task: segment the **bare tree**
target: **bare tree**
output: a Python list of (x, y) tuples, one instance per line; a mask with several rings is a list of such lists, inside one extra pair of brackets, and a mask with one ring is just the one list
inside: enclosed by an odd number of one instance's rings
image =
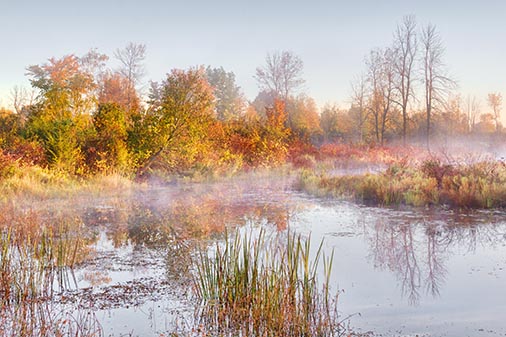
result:
[(445, 50), (440, 36), (435, 26), (429, 24), (422, 31), (423, 67), (425, 94), (426, 116), (426, 126), (427, 146), (429, 149), (430, 141), (431, 121), (434, 110), (441, 106), (445, 105), (447, 96), (456, 85), (456, 82), (449, 77), (446, 73), (446, 67), (443, 61), (443, 55)]
[(500, 113), (502, 106), (502, 95), (499, 93), (489, 93), (487, 99), (489, 106), (492, 108), (493, 112), (494, 119), (496, 131), (497, 133), (499, 130), (499, 124)]
[(402, 131), (403, 143), (406, 144), (406, 135), (408, 112), (408, 105), (414, 94), (413, 88), (414, 66), (418, 47), (416, 29), (416, 22), (414, 16), (405, 16), (401, 24), (397, 26), (394, 36), (394, 67), (396, 74), (396, 90), (398, 91), (399, 99), (395, 102), (400, 106), (402, 113)]
[[(145, 68), (143, 62), (145, 60), (146, 46), (143, 44), (138, 44), (130, 42), (124, 49), (117, 49), (114, 54), (115, 58), (120, 61), (121, 65), (118, 72), (125, 78), (127, 79), (131, 87), (129, 88), (128, 92), (132, 92), (136, 87), (139, 83), (142, 78), (145, 74)], [(134, 97), (129, 97), (128, 99), (129, 103), (127, 107), (132, 108), (133, 104)]]
[(301, 59), (290, 51), (283, 51), (266, 55), (266, 65), (262, 67), (257, 67), (255, 77), (261, 89), (274, 92), (279, 98), (286, 100), (305, 82), (301, 77), (303, 68), (303, 63)]
[(468, 132), (472, 132), (475, 128), (477, 118), (480, 114), (480, 103), (475, 96), (468, 95), (466, 99), (466, 116), (468, 128)]
[(366, 61), (368, 69), (368, 80), (370, 88), (368, 109), (374, 119), (374, 124), (376, 139), (377, 142), (383, 144), (385, 139), (386, 127), (393, 109), (392, 104), (395, 98), (394, 76), (395, 76), (392, 59), (393, 55), (392, 50), (388, 48), (384, 50), (380, 49), (372, 51), (368, 60)]
[(27, 117), (27, 107), (31, 106), (34, 102), (35, 98), (35, 92), (33, 89), (29, 90), (24, 87), (18, 86), (14, 86), (11, 91), (11, 101), (16, 113), (21, 117), (22, 121), (25, 121)]
[(352, 94), (352, 107), (355, 114), (354, 118), (356, 125), (360, 142), (363, 142), (364, 138), (364, 131), (365, 123), (367, 119), (366, 100), (366, 95), (367, 85), (365, 76), (362, 75), (356, 79), (356, 81), (351, 84)]

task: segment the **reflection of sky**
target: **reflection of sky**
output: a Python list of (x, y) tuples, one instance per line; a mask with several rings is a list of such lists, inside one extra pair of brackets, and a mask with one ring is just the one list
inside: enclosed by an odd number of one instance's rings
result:
[(42, 63), (51, 56), (59, 57), (71, 53), (82, 54), (94, 47), (111, 56), (116, 48), (122, 47), (130, 41), (146, 43), (148, 52), (147, 63), (148, 75), (146, 79), (158, 80), (173, 67), (182, 68), (199, 64), (221, 66), (236, 73), (238, 82), (244, 89), (248, 98), (253, 99), (257, 91), (253, 75), (256, 66), (262, 64), (266, 53), (283, 49), (292, 50), (302, 58), (305, 64), (306, 90), (321, 104), (329, 101), (343, 103), (348, 99), (350, 81), (364, 69), (363, 59), (370, 49), (387, 45), (390, 41), (397, 22), (406, 14), (415, 14), (420, 24), (433, 23), (438, 27), (446, 44), (446, 60), (465, 93), (475, 93), (485, 100), (485, 94), (491, 91), (505, 91), (506, 68), (503, 64), (506, 46), (502, 41), (506, 31), (503, 15), (506, 11), (506, 4), (502, 1), (375, 1), (371, 0), (353, 1), (205, 1), (201, 0), (181, 1), (91, 1), (71, 2), (61, 0), (43, 1), (5, 1), (0, 4), (0, 31), (3, 51), (0, 57), (0, 99), (6, 104), (8, 92), (13, 85), (27, 83), (24, 74), (26, 65)]
[[(326, 247), (334, 247), (333, 285), (345, 291), (340, 295), (339, 309), (345, 314), (361, 313), (351, 318), (352, 326), (358, 327), (363, 331), (372, 330), (386, 335), (397, 334), (423, 334), (455, 336), (487, 334), (490, 329), (499, 334), (506, 333), (504, 321), (506, 290), (504, 283), (506, 276), (506, 246), (502, 235), (506, 230), (506, 224), (495, 225), (485, 224), (474, 227), (453, 222), (450, 218), (446, 222), (462, 226), (446, 231), (439, 221), (446, 217), (433, 214), (424, 216), (426, 223), (430, 223), (429, 218), (433, 216), (439, 232), (435, 237), (438, 243), (437, 257), (445, 271), (439, 286), (439, 296), (432, 296), (427, 290), (427, 242), (426, 228), (420, 217), (414, 219), (414, 214), (358, 207), (348, 204), (338, 203), (324, 207), (316, 207), (300, 216), (301, 222), (294, 225), (304, 231), (311, 231), (314, 242), (319, 242), (321, 236), (325, 235)], [(415, 304), (410, 303), (408, 294), (402, 292), (402, 279), (405, 270), (402, 265), (380, 265), (373, 246), (379, 226), (395, 232), (400, 223), (409, 224), (413, 234), (416, 260), (420, 278), (419, 297)], [(389, 247), (384, 247), (378, 251), (390, 255)], [(402, 220), (409, 214), (408, 220)], [(473, 230), (476, 234), (473, 240)]]

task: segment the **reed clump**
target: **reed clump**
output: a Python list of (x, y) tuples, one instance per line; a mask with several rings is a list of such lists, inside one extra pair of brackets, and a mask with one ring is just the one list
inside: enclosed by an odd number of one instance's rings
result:
[[(201, 326), (206, 335), (277, 336), (340, 336), (345, 332), (339, 319), (336, 306), (338, 295), (331, 295), (329, 284), (333, 254), (327, 258), (323, 255), (321, 243), (313, 259), (310, 255), (310, 239), (305, 240), (301, 236), (290, 233), (281, 241), (279, 237), (275, 239), (267, 239), (262, 230), (258, 236), (237, 233), (230, 238), (226, 237), (224, 245), (216, 244), (214, 252), (209, 255), (207, 250), (202, 251), (195, 262), (195, 293), (202, 301), (200, 314)], [(318, 283), (319, 261), (323, 260), (323, 283)]]
[(437, 159), (428, 159), (417, 165), (412, 165), (402, 161), (391, 165), (386, 171), (374, 174), (331, 176), (324, 174), (318, 174), (308, 171), (304, 171), (299, 175), (296, 187), (313, 195), (322, 196), (341, 197), (355, 200), (361, 202), (380, 205), (394, 205), (403, 204), (416, 206), (445, 205), (462, 208), (506, 208), (506, 164), (499, 161), (485, 161), (466, 164), (446, 164)]
[(54, 293), (72, 287), (72, 268), (85, 260), (89, 252), (88, 242), (82, 234), (82, 223), (77, 219), (56, 220), (53, 222), (34, 211), (21, 211), (15, 208), (3, 207), (0, 218), (0, 336), (99, 336), (101, 330), (95, 318), (87, 314), (72, 316), (69, 312), (52, 301)]

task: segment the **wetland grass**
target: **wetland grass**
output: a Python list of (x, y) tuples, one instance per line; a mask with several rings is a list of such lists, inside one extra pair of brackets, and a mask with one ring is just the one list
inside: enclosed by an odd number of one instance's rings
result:
[[(224, 244), (217, 244), (214, 251), (208, 255), (207, 250), (201, 252), (196, 261), (195, 284), (195, 293), (202, 302), (199, 315), (205, 335), (229, 336), (340, 336), (344, 334), (344, 329), (337, 312), (337, 293), (334, 297), (329, 290), (329, 281), (333, 256), (325, 257), (320, 245), (314, 257), (310, 256), (310, 240), (291, 233), (284, 237), (267, 238), (264, 230), (257, 236), (237, 233), (231, 238), (227, 237)], [(321, 272), (318, 264), (323, 259), (323, 282), (319, 283), (317, 275)]]
[(386, 206), (402, 204), (416, 206), (443, 205), (460, 208), (476, 208), (480, 209), (501, 208), (506, 208), (506, 166), (503, 162), (495, 161), (476, 162), (469, 164), (444, 164), (435, 158), (425, 161), (418, 165), (412, 165), (402, 162), (394, 163), (384, 172), (373, 174), (341, 175), (317, 174), (308, 170), (302, 171), (296, 183), (297, 188), (313, 195), (321, 197), (328, 196), (355, 200), (369, 204)]
[(86, 258), (89, 251), (88, 244), (81, 234), (82, 223), (77, 219), (47, 223), (35, 212), (27, 212), (6, 208), (3, 213), (0, 228), (0, 336), (101, 336), (101, 329), (93, 314), (69, 310), (54, 302), (53, 294), (72, 286), (72, 269)]

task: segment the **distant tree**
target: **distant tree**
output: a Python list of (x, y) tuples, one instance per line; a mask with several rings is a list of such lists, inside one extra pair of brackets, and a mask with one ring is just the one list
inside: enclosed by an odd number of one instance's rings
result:
[(411, 99), (414, 95), (413, 85), (414, 79), (414, 65), (417, 53), (416, 21), (414, 16), (406, 16), (400, 25), (398, 25), (394, 35), (394, 43), (393, 47), (394, 53), (394, 70), (396, 74), (396, 81), (395, 85), (399, 97), (395, 102), (400, 106), (402, 114), (402, 133), (403, 143), (406, 144), (406, 137), (408, 113), (408, 105)]
[(136, 91), (131, 84), (131, 82), (120, 73), (106, 73), (102, 78), (99, 86), (98, 101), (100, 104), (111, 103), (117, 104), (121, 109), (127, 113), (131, 113), (140, 109), (140, 100)]
[(393, 102), (395, 97), (394, 72), (392, 59), (393, 55), (391, 49), (377, 50), (373, 50), (367, 60), (369, 89), (369, 112), (373, 119), (374, 130), (375, 134), (376, 142), (383, 144), (385, 140), (385, 136), (393, 108)]
[(500, 128), (500, 121), (499, 123), (500, 116), (500, 112), (502, 108), (502, 95), (499, 93), (489, 93), (487, 99), (489, 106), (492, 108), (496, 132), (498, 132)]
[(92, 49), (80, 58), (80, 62), (81, 70), (87, 73), (92, 75), (97, 84), (106, 71), (106, 62), (108, 61), (109, 57), (106, 55), (98, 52), (97, 49)]
[(476, 130), (481, 133), (493, 133), (495, 130), (495, 124), (494, 115), (490, 113), (480, 114), (480, 120), (478, 124), (476, 126)]
[(151, 166), (157, 160), (166, 152), (196, 141), (205, 137), (207, 126), (212, 118), (214, 106), (214, 98), (212, 88), (207, 81), (204, 68), (191, 68), (187, 70), (174, 69), (167, 76), (166, 80), (159, 85), (152, 86), (158, 91), (152, 96), (158, 98), (152, 102), (155, 108), (149, 109), (149, 113), (145, 117), (144, 129), (136, 136), (143, 139), (137, 139), (141, 144), (142, 153), (138, 153), (139, 166), (138, 175), (144, 174)]
[(130, 42), (124, 49), (117, 49), (114, 54), (115, 58), (122, 64), (118, 71), (123, 77), (127, 79), (129, 86), (127, 93), (127, 98), (128, 102), (127, 107), (127, 111), (131, 111), (134, 107), (137, 95), (132, 95), (140, 81), (146, 74), (145, 67), (143, 63), (145, 59), (146, 47), (144, 44), (138, 44)]
[(456, 86), (456, 82), (449, 77), (446, 72), (445, 65), (443, 61), (444, 47), (440, 36), (433, 25), (427, 25), (422, 31), (423, 72), (424, 76), (423, 78), (425, 91), (426, 123), (427, 148), (430, 144), (431, 120), (433, 116), (434, 110), (445, 105), (447, 97), (451, 91)]
[(289, 99), (286, 104), (286, 109), (288, 113), (288, 126), (292, 131), (295, 134), (301, 138), (306, 139), (314, 139), (319, 136), (322, 132), (320, 127), (318, 110), (315, 101), (310, 97), (302, 94), (294, 98)]
[(29, 108), (35, 101), (35, 90), (19, 86), (14, 86), (11, 92), (11, 97), (12, 105), (16, 113), (20, 118), (21, 122), (25, 122), (28, 116), (27, 115)]
[(216, 68), (206, 67), (206, 77), (209, 83), (214, 88), (216, 116), (218, 120), (225, 121), (236, 118), (242, 115), (245, 109), (245, 100), (239, 86), (236, 85), (235, 80), (235, 76), (233, 72), (226, 72), (222, 67)]
[(349, 114), (344, 111), (340, 110), (337, 106), (333, 105), (325, 105), (321, 113), (320, 120), (320, 126), (322, 130), (324, 137), (324, 142), (334, 142), (339, 140), (343, 140), (350, 139), (356, 136), (354, 126), (355, 122)]
[(276, 99), (277, 95), (275, 92), (268, 90), (261, 90), (257, 95), (251, 104), (251, 105), (255, 110), (257, 113), (259, 117), (264, 118), (266, 117), (265, 110), (268, 108), (273, 106)]
[(357, 133), (359, 142), (364, 142), (364, 132), (365, 126), (367, 119), (367, 109), (366, 105), (367, 86), (367, 78), (362, 75), (355, 80), (351, 85), (352, 93), (351, 102), (352, 100), (351, 116), (355, 125), (355, 129)]
[(466, 117), (468, 128), (468, 132), (472, 132), (475, 128), (477, 121), (477, 119), (480, 114), (480, 103), (475, 96), (468, 95), (466, 99)]
[(302, 60), (292, 52), (286, 51), (272, 53), (266, 55), (266, 65), (257, 68), (255, 78), (257, 81), (261, 90), (270, 91), (276, 93), (277, 97), (286, 101), (305, 82), (302, 78), (303, 64)]
[(453, 136), (466, 133), (468, 129), (466, 114), (462, 110), (462, 100), (459, 94), (454, 96), (450, 97), (445, 107), (438, 116), (434, 116), (435, 118), (437, 129), (447, 136)]

